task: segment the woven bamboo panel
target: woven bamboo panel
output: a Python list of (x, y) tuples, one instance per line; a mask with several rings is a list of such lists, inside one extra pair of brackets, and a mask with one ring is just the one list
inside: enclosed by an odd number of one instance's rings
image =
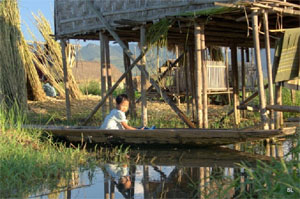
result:
[[(115, 23), (121, 20), (131, 20), (140, 22), (153, 21), (167, 16), (171, 16), (183, 14), (183, 13), (197, 11), (213, 7), (213, 2), (228, 2), (228, 0), (161, 0), (94, 0), (96, 1), (89, 0), (96, 9), (102, 13), (111, 26), (118, 27), (125, 26)], [(103, 24), (97, 19), (96, 15), (88, 5), (87, 0), (55, 0), (55, 7), (54, 11), (55, 19), (55, 32), (58, 37), (63, 37), (94, 32), (104, 28)]]

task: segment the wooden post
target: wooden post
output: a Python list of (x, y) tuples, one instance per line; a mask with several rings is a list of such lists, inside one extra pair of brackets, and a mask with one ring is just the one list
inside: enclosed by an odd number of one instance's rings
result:
[[(183, 122), (184, 120), (185, 124), (191, 128), (195, 128), (195, 126), (186, 116), (171, 100), (168, 96), (165, 91), (160, 88), (160, 87), (153, 78), (152, 79), (146, 69), (139, 65), (137, 65), (137, 66), (141, 72), (145, 74), (146, 78), (149, 79), (150, 83), (154, 86), (156, 90), (161, 96), (164, 100), (172, 109), (179, 117)], [(92, 3), (89, 1), (87, 1), (88, 6), (92, 9), (97, 16), (99, 20), (100, 20), (111, 35), (119, 44), (129, 57), (134, 61), (130, 68), (130, 70), (132, 69), (135, 64), (136, 66), (136, 60), (141, 58), (134, 59), (132, 52), (128, 49), (116, 33), (105, 19), (100, 11), (96, 10)], [(102, 101), (97, 104), (97, 105), (92, 112), (85, 121), (84, 124), (86, 124), (89, 119), (93, 116), (98, 109), (103, 103), (103, 101)], [(123, 74), (116, 84), (108, 92), (112, 92), (120, 82), (119, 81), (120, 80), (126, 76)], [(142, 57), (146, 54), (144, 54), (147, 50), (147, 48), (146, 48), (142, 50)], [(126, 73), (128, 72), (127, 70)]]
[(67, 68), (66, 53), (66, 40), (64, 39), (61, 40), (62, 59), (63, 64), (64, 80), (65, 89), (66, 107), (66, 111), (67, 121), (70, 122), (71, 116), (70, 100), (69, 95), (69, 89), (68, 72)]
[(230, 86), (230, 82), (229, 67), (229, 63), (228, 65), (229, 61), (228, 62), (229, 58), (228, 53), (228, 49), (226, 46), (225, 51), (225, 63), (226, 69), (227, 81), (226, 81), (228, 96), (228, 104), (231, 105), (231, 99)]
[[(280, 82), (276, 84), (275, 89), (275, 93), (276, 105), (282, 105), (282, 83)], [(275, 112), (275, 117), (276, 121), (275, 124), (275, 128), (277, 129), (281, 128), (281, 127), (283, 123), (283, 113), (278, 111)]]
[[(176, 93), (176, 100), (178, 107), (180, 104), (180, 85), (179, 70), (179, 63), (176, 64), (175, 77)], [(177, 60), (179, 56), (179, 49), (178, 45), (175, 45), (175, 56)]]
[[(141, 96), (142, 100), (141, 107), (142, 126), (147, 126), (148, 122), (147, 113), (147, 106), (146, 89), (146, 78), (144, 73), (141, 73)], [(141, 26), (140, 33), (140, 48), (141, 50), (145, 47), (146, 43), (146, 30), (145, 26)], [(141, 62), (141, 68), (145, 69), (146, 65), (146, 62), (145, 55)]]
[[(104, 36), (102, 32), (99, 33), (100, 41), (100, 45), (101, 65), (101, 98), (103, 99), (106, 94), (106, 71), (105, 54), (105, 41)], [(106, 116), (106, 102), (103, 107), (102, 105), (102, 119), (103, 121)]]
[(207, 71), (207, 67), (205, 59), (205, 42), (204, 25), (205, 24), (201, 23), (201, 29), (200, 33), (201, 35), (201, 45), (202, 53), (201, 51), (202, 61), (202, 87), (203, 93), (202, 91), (203, 97), (202, 95), (203, 111), (203, 126), (204, 128), (208, 128), (208, 94), (207, 96), (208, 82), (207, 78), (208, 74)]
[[(112, 79), (111, 72), (110, 57), (110, 53), (109, 42), (108, 37), (104, 35), (105, 54), (105, 58), (106, 62), (105, 66), (106, 66), (107, 85), (107, 90), (109, 90), (112, 86)], [(111, 95), (109, 95), (109, 110), (112, 110), (113, 108), (113, 96)]]
[(191, 114), (190, 113), (190, 97), (191, 85), (190, 72), (190, 68), (189, 51), (189, 49), (185, 55), (185, 72), (186, 88), (186, 97), (187, 111), (187, 115)]
[(98, 110), (105, 102), (109, 95), (111, 95), (113, 92), (123, 80), (126, 76), (133, 68), (142, 58), (144, 56), (148, 49), (145, 49), (145, 51), (140, 53), (139, 57), (136, 58), (130, 66), (121, 76), (117, 81), (112, 87), (112, 88), (107, 91), (107, 95), (102, 99), (101, 100), (95, 107), (89, 115), (85, 120), (82, 125), (86, 125), (87, 123)]
[(231, 56), (232, 68), (233, 86), (233, 105), (234, 113), (235, 125), (239, 125), (240, 121), (240, 110), (236, 108), (240, 105), (239, 100), (239, 83), (238, 72), (237, 55), (237, 48), (235, 45), (231, 47)]
[(196, 116), (198, 128), (203, 128), (203, 124), (202, 105), (202, 64), (202, 60), (201, 37), (201, 26), (195, 22), (194, 26), (195, 26), (194, 30), (195, 46), (196, 63), (195, 67), (196, 79)]
[[(242, 100), (244, 101), (246, 98), (246, 77), (245, 75), (246, 71), (245, 67), (245, 63), (244, 48), (241, 48), (241, 71), (242, 87)], [(246, 111), (242, 111), (242, 115), (244, 119), (246, 116)]]
[(269, 129), (268, 122), (266, 106), (266, 102), (264, 88), (264, 83), (262, 67), (261, 63), (260, 48), (259, 36), (258, 25), (258, 13), (257, 9), (254, 9), (252, 12), (252, 22), (253, 36), (255, 51), (255, 58), (257, 71), (258, 81), (258, 86), (260, 102), (260, 110), (261, 118), (263, 125), (264, 130)]
[[(136, 118), (136, 108), (135, 95), (133, 86), (132, 75), (132, 71), (129, 71), (127, 75), (126, 76), (126, 92), (129, 98), (129, 102), (130, 102), (129, 106), (129, 110), (131, 118)], [(127, 70), (129, 68), (130, 64), (130, 59), (124, 51), (123, 49), (123, 57), (125, 70)], [(128, 42), (124, 42), (124, 44), (128, 47), (129, 47)]]
[[(268, 12), (265, 10), (263, 10), (263, 16), (265, 35), (265, 47), (266, 53), (267, 67), (268, 75), (269, 93), (269, 105), (274, 105), (274, 101), (273, 86), (272, 66), (271, 59), (270, 44), (269, 33), (268, 16)], [(274, 129), (274, 111), (271, 110), (270, 113), (270, 128), (273, 129)]]
[(193, 47), (191, 46), (189, 49), (189, 59), (188, 57), (190, 64), (190, 81), (191, 89), (192, 99), (191, 103), (192, 107), (192, 117), (194, 122), (196, 122), (196, 95), (195, 82), (196, 84), (195, 77), (195, 51)]

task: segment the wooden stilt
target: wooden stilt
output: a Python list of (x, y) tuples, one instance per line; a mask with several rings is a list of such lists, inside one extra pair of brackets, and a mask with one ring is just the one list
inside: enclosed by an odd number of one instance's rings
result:
[(228, 104), (231, 105), (231, 99), (230, 86), (230, 82), (229, 67), (229, 63), (228, 65), (229, 61), (228, 62), (229, 58), (228, 53), (228, 49), (226, 46), (225, 51), (225, 57), (226, 73), (227, 77), (226, 81), (228, 96)]
[[(241, 48), (241, 74), (242, 90), (242, 100), (244, 101), (246, 98), (246, 77), (245, 75), (246, 71), (245, 67), (245, 63), (244, 48)], [(246, 111), (242, 111), (242, 117), (245, 118), (246, 116)]]
[[(146, 69), (138, 65), (137, 66), (141, 72), (145, 74), (145, 76), (155, 88), (156, 90), (161, 96), (164, 100), (172, 109), (179, 117), (181, 119), (191, 128), (195, 128), (195, 126), (185, 115), (171, 100), (168, 96), (164, 90), (162, 90), (153, 78), (152, 79)], [(130, 59), (134, 60), (134, 64), (136, 64), (132, 53), (125, 45), (116, 33), (108, 23), (103, 16), (102, 13), (95, 9), (95, 8), (92, 3), (88, 1), (87, 3), (90, 8), (94, 11), (98, 18), (103, 24), (113, 37), (120, 45), (124, 50), (126, 53), (130, 58)], [(98, 107), (100, 107), (102, 102), (100, 102), (95, 108), (93, 111), (88, 117), (85, 122), (85, 124), (96, 111), (97, 111)], [(148, 49), (146, 48), (142, 50), (142, 54), (143, 53)], [(124, 74), (120, 77), (124, 78)], [(113, 86), (112, 89), (116, 89)], [(142, 58), (145, 55), (143, 54)]]
[(121, 76), (117, 81), (112, 87), (112, 88), (107, 91), (107, 95), (102, 99), (101, 100), (96, 106), (85, 120), (82, 125), (86, 125), (87, 123), (98, 110), (105, 102), (109, 95), (111, 95), (113, 92), (123, 80), (126, 76), (133, 68), (136, 64), (140, 61), (147, 51), (147, 49), (145, 49), (145, 51), (140, 53), (139, 57), (136, 58), (130, 66)]
[(203, 128), (203, 124), (202, 99), (202, 60), (201, 37), (201, 27), (199, 24), (195, 23), (194, 25), (195, 33), (194, 31), (195, 45), (196, 65), (195, 64), (196, 82), (196, 114), (197, 124), (198, 128)]
[(64, 81), (65, 89), (66, 107), (66, 111), (67, 121), (70, 122), (71, 116), (71, 109), (70, 104), (69, 89), (68, 72), (67, 68), (66, 53), (66, 41), (67, 40), (63, 39), (61, 41), (62, 59), (63, 63)]
[[(180, 104), (180, 85), (179, 70), (179, 63), (176, 64), (175, 77), (176, 93), (176, 100), (178, 107)], [(179, 56), (179, 49), (178, 45), (175, 45), (175, 56), (177, 60)]]
[[(105, 54), (105, 41), (104, 36), (102, 32), (99, 33), (100, 41), (100, 45), (101, 65), (101, 98), (103, 99), (106, 94), (106, 71)], [(105, 105), (103, 106), (102, 107), (102, 119), (103, 121), (106, 116), (107, 112), (106, 107), (106, 105)]]
[(207, 76), (208, 76), (207, 72), (207, 68), (205, 60), (205, 42), (204, 25), (202, 22), (201, 27), (201, 32), (200, 30), (201, 38), (201, 44), (202, 54), (201, 52), (202, 60), (202, 91), (203, 97), (202, 95), (203, 113), (203, 126), (204, 128), (208, 128), (208, 94), (207, 96), (208, 83)]
[(231, 49), (231, 56), (232, 68), (233, 86), (233, 103), (234, 115), (235, 125), (239, 125), (240, 121), (240, 110), (239, 110), (236, 108), (240, 105), (239, 100), (239, 83), (238, 72), (237, 55), (237, 50), (236, 46), (232, 46)]
[[(127, 75), (126, 76), (126, 92), (129, 98), (129, 102), (130, 102), (129, 106), (129, 110), (131, 118), (136, 118), (136, 108), (135, 95), (133, 86), (132, 75), (132, 71), (129, 71)], [(123, 55), (125, 71), (126, 70), (129, 68), (130, 64), (130, 59), (123, 50)], [(128, 48), (128, 42), (124, 42), (124, 43)]]
[(291, 95), (291, 99), (292, 103), (294, 103), (295, 105), (296, 101), (296, 91), (292, 89), (290, 91)]
[[(109, 42), (108, 37), (104, 35), (104, 39), (105, 51), (105, 61), (106, 73), (107, 79), (106, 77), (107, 83), (107, 90), (109, 90), (112, 86), (112, 79), (111, 72), (110, 57), (110, 53)], [(112, 110), (113, 108), (113, 97), (111, 94), (109, 97), (109, 110)]]
[(264, 83), (262, 67), (261, 63), (260, 48), (259, 36), (258, 25), (258, 12), (255, 8), (252, 12), (252, 20), (253, 36), (255, 51), (255, 58), (257, 70), (259, 94), (260, 102), (260, 107), (261, 111), (260, 112), (261, 116), (261, 120), (264, 126), (263, 128), (266, 130), (267, 129), (269, 129), (266, 106), (266, 102), (264, 88)]
[[(275, 89), (275, 93), (276, 105), (282, 105), (282, 83), (280, 82), (276, 84)], [(282, 127), (283, 123), (283, 113), (278, 111), (275, 112), (275, 117), (276, 121), (275, 124), (275, 128), (278, 129)]]
[(190, 70), (189, 52), (190, 51), (187, 51), (187, 53), (185, 55), (185, 72), (186, 88), (186, 97), (187, 111), (187, 115), (191, 114), (190, 113), (190, 99), (191, 87)]
[[(146, 89), (146, 77), (144, 73), (141, 73), (141, 97), (142, 101), (141, 108), (142, 126), (147, 126), (148, 122), (147, 111), (147, 106)], [(146, 43), (146, 30), (145, 26), (141, 26), (140, 33), (140, 48), (142, 49), (145, 47)], [(146, 60), (144, 56), (141, 62), (141, 68), (145, 69), (146, 65)]]
[(195, 51), (193, 47), (190, 47), (189, 50), (189, 59), (188, 57), (190, 64), (190, 76), (191, 82), (190, 80), (191, 89), (192, 99), (191, 103), (192, 107), (192, 115), (193, 121), (197, 122), (196, 121), (196, 95), (195, 82), (196, 84), (195, 77)]
[[(267, 67), (268, 75), (269, 93), (269, 105), (274, 105), (274, 101), (273, 86), (272, 66), (271, 59), (270, 45), (269, 32), (268, 17), (268, 13), (265, 9), (263, 12), (263, 16), (265, 36), (265, 47), (266, 53)], [(275, 128), (274, 119), (274, 111), (270, 111), (270, 129), (274, 129)]]

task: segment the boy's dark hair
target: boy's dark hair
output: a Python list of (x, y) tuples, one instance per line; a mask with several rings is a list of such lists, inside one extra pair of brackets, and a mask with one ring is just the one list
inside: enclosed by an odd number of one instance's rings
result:
[(118, 104), (120, 104), (125, 100), (129, 101), (128, 100), (128, 96), (125, 94), (120, 94), (122, 95), (118, 95), (116, 98), (116, 103)]

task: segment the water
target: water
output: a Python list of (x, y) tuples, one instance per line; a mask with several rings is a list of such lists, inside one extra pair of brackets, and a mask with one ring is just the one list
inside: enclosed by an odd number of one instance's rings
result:
[[(281, 157), (287, 154), (291, 147), (292, 143), (288, 141), (273, 144), (268, 143), (264, 145), (261, 143), (252, 148), (246, 145), (233, 145), (225, 147), (218, 147), (203, 149), (178, 149), (174, 148), (154, 149), (131, 149), (127, 161), (121, 163), (109, 161), (100, 163), (94, 170), (80, 171), (80, 169), (72, 174), (72, 179), (70, 183), (66, 183), (63, 179), (59, 182), (56, 189), (51, 191), (47, 190), (33, 194), (30, 198), (70, 198), (74, 199), (79, 198), (133, 198), (137, 199), (141, 198), (199, 198), (208, 197), (213, 198), (234, 197), (243, 189), (251, 189), (251, 186), (228, 187), (236, 178), (241, 185), (248, 178), (243, 169), (238, 164), (246, 160), (251, 167), (255, 168), (256, 164), (256, 160), (268, 161), (273, 157)], [(244, 151), (254, 151), (255, 153), (242, 152)], [(124, 180), (123, 183), (119, 181), (120, 178)], [(127, 190), (123, 187), (129, 186)], [(285, 158), (290, 159), (290, 155)]]

